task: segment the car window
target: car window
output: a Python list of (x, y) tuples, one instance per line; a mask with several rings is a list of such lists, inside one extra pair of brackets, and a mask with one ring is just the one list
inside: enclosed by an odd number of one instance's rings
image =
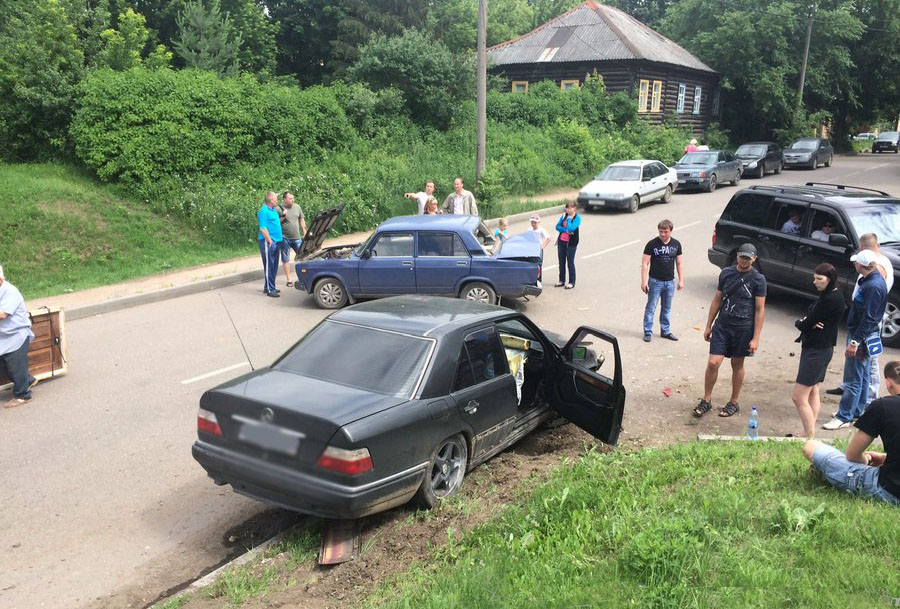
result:
[(821, 241), (827, 242), (829, 234), (846, 234), (846, 230), (837, 215), (830, 211), (819, 208), (812, 210), (812, 216), (808, 231), (810, 238)]
[[(328, 320), (312, 330), (273, 365), (274, 369), (288, 372), (309, 378), (387, 395), (409, 396), (419, 380), (433, 344), (433, 340)], [(354, 345), (365, 345), (364, 349), (354, 348)]]
[(633, 166), (612, 165), (607, 167), (595, 177), (596, 180), (607, 181), (636, 181), (640, 179), (640, 168)]
[(900, 244), (900, 201), (892, 201), (887, 204), (874, 204), (858, 207), (847, 207), (847, 213), (857, 235), (862, 235), (868, 233), (876, 233), (881, 244)]
[(454, 233), (443, 233), (421, 232), (418, 235), (418, 256), (430, 256), (453, 257), (468, 256), (468, 253), (458, 235)]
[(458, 359), (456, 375), (452, 390), (454, 392), (492, 379), (508, 372), (507, 360), (500, 341), (493, 326), (473, 332), (465, 337)]
[(387, 233), (379, 236), (371, 248), (371, 257), (400, 257), (413, 256), (413, 244), (414, 242), (412, 233)]
[(769, 228), (786, 234), (799, 235), (803, 229), (808, 211), (808, 207), (797, 203), (786, 201), (777, 201), (776, 204), (779, 205), (777, 212), (774, 216), (774, 223), (770, 224)]
[(737, 195), (728, 205), (720, 219), (756, 227), (760, 227), (764, 225), (767, 218), (772, 201), (772, 197), (767, 195), (750, 192)]
[(661, 176), (665, 176), (668, 172), (668, 167), (661, 163), (655, 163), (655, 166), (657, 171), (657, 175)]
[(497, 330), (500, 336), (504, 348), (519, 348), (519, 345), (527, 345), (528, 350), (532, 351), (543, 352), (543, 346), (539, 339), (533, 333), (530, 328), (520, 321), (516, 319), (512, 319), (503, 321), (497, 324)]

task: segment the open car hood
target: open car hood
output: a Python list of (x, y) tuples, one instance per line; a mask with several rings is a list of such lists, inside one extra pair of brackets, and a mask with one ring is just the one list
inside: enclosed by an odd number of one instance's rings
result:
[(502, 242), (500, 249), (495, 253), (494, 257), (498, 259), (511, 259), (540, 258), (541, 254), (541, 246), (537, 236), (533, 232), (529, 231), (526, 233), (515, 235)]
[(340, 215), (345, 205), (340, 205), (334, 207), (322, 210), (318, 212), (309, 225), (306, 233), (303, 238), (300, 250), (297, 255), (297, 260), (305, 260), (320, 249), (328, 233), (333, 226)]

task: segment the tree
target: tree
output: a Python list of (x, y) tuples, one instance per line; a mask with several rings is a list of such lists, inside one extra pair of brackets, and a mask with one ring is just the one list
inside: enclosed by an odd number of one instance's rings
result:
[(150, 32), (145, 26), (145, 18), (129, 8), (126, 12), (120, 15), (118, 21), (118, 29), (107, 29), (100, 34), (104, 45), (99, 57), (99, 63), (103, 66), (119, 71), (126, 70), (139, 65), (145, 65), (151, 68), (167, 66), (171, 62), (172, 54), (166, 51), (165, 46), (159, 45), (147, 56), (146, 65), (142, 56), (150, 37)]
[(189, 0), (176, 20), (179, 30), (179, 39), (173, 42), (175, 50), (184, 61), (186, 67), (213, 71), (220, 75), (231, 76), (238, 74), (238, 63), (241, 40), (240, 35), (234, 32), (228, 15), (221, 15), (218, 0), (212, 0), (206, 9), (200, 1)]
[(447, 128), (455, 110), (463, 100), (472, 98), (474, 83), (474, 70), (471, 60), (459, 55), (455, 55), (440, 42), (435, 42), (420, 32), (411, 29), (398, 36), (392, 37), (378, 36), (361, 50), (359, 59), (347, 72), (348, 79), (368, 85), (373, 90), (395, 88), (404, 94), (406, 106), (413, 120), (440, 128)]
[[(427, 31), (440, 40), (449, 48), (455, 51), (476, 49), (478, 0), (436, 0), (429, 10)], [(505, 41), (529, 31), (534, 28), (534, 11), (527, 0), (489, 0), (488, 11), (487, 44), (491, 46)]]
[(0, 155), (9, 160), (28, 160), (52, 157), (66, 147), (68, 127), (73, 109), (75, 86), (79, 81), (83, 72), (84, 56), (79, 48), (75, 30), (59, 0), (0, 0), (0, 11), (5, 17), (0, 23)]
[(332, 4), (329, 0), (268, 0), (269, 16), (279, 27), (276, 38), (277, 58), (277, 73), (296, 77), (299, 82), (306, 86), (325, 82), (331, 73), (332, 46), (331, 41), (337, 38), (338, 24), (344, 16), (344, 11), (341, 5)]

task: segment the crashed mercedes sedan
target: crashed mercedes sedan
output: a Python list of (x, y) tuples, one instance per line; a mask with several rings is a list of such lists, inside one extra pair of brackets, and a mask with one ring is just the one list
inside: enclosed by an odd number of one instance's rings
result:
[(343, 206), (320, 212), (311, 224), (297, 257), (295, 288), (313, 295), (319, 308), (338, 309), (357, 300), (403, 294), (424, 294), (450, 296), (494, 304), (499, 296), (513, 297), (536, 296), (541, 293), (541, 246), (532, 231), (511, 237), (497, 247), (478, 216), (458, 215), (427, 215), (394, 217), (381, 223), (362, 244), (321, 248), (327, 233), (340, 213)]
[(230, 484), (236, 492), (273, 505), (326, 518), (358, 518), (415, 500), (429, 508), (458, 492), (466, 473), (547, 421), (562, 416), (610, 445), (618, 441), (625, 400), (620, 352), (615, 336), (587, 327), (579, 327), (567, 342), (541, 330), (521, 313), (497, 306), (450, 298), (408, 295), (361, 303), (331, 314), (269, 367), (252, 372), (205, 392), (201, 397), (193, 455), (217, 485)]

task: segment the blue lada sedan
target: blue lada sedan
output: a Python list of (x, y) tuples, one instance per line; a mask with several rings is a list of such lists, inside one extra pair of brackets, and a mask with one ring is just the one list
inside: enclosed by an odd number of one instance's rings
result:
[(478, 215), (427, 215), (394, 217), (381, 223), (364, 242), (356, 245), (321, 248), (325, 236), (343, 207), (339, 207), (320, 212), (311, 224), (298, 256), (295, 288), (313, 295), (318, 306), (327, 309), (338, 309), (357, 300), (407, 294), (441, 295), (494, 304), (500, 296), (509, 297), (538, 296), (541, 292), (541, 250), (539, 240), (530, 232), (514, 236), (496, 245)]

